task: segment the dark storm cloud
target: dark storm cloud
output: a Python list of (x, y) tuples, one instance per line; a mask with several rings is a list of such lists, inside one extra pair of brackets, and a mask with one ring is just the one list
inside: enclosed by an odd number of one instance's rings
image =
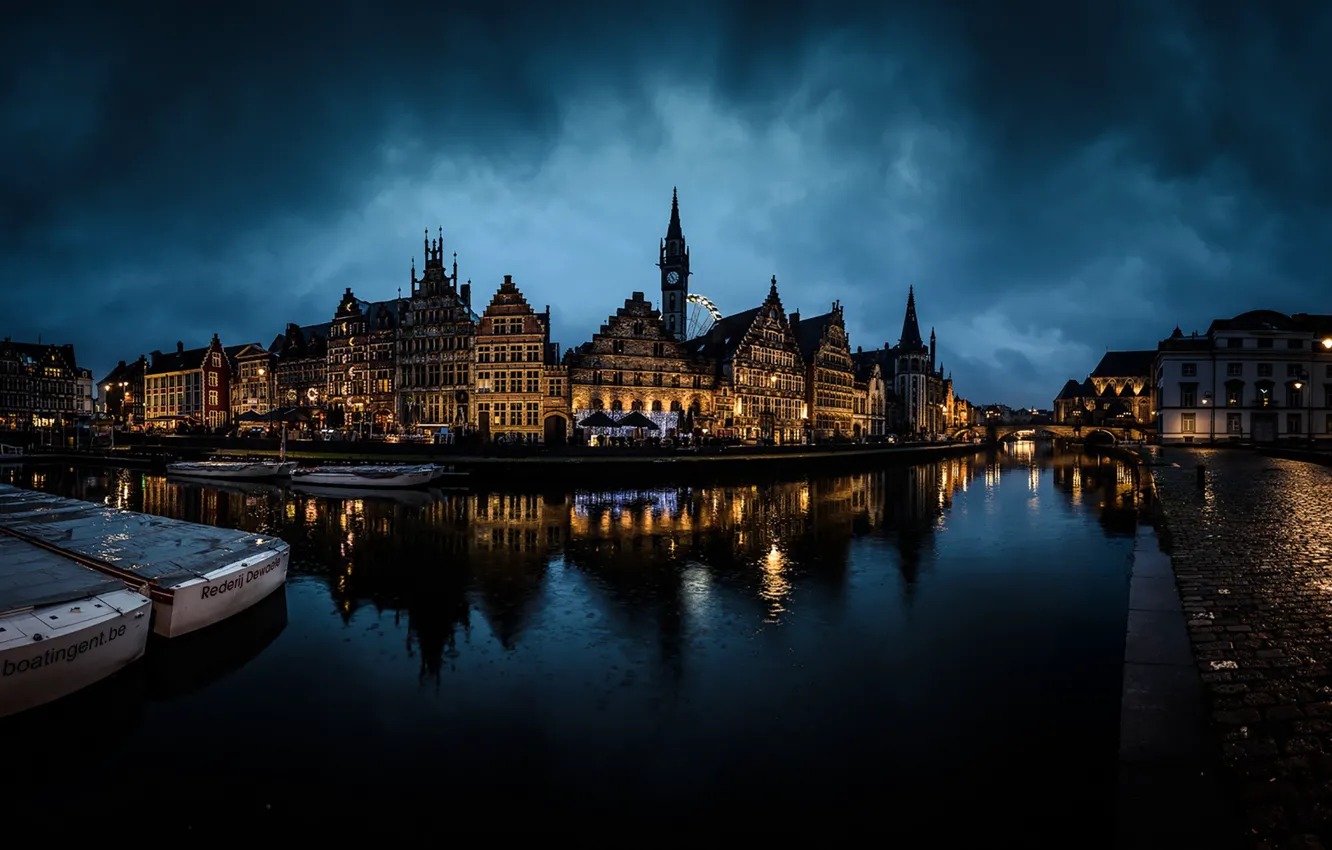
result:
[(1083, 376), (1106, 347), (1136, 347), (1245, 309), (1326, 310), (1331, 167), (1322, 152), (1332, 127), (1326, 54), (1331, 16), (1321, 4), (1033, 3), (893, 4), (490, 3), (465, 4), (229, 4), (204, 15), (196, 4), (49, 5), (12, 21), (2, 36), (0, 221), (6, 312), (0, 334), (74, 341), (93, 370), (173, 342), (268, 340), (288, 321), (325, 321), (344, 285), (369, 298), (389, 298), (404, 282), (423, 227), (441, 225), (481, 298), (501, 273), (513, 271), (534, 304), (552, 303), (558, 338), (567, 345), (584, 340), (631, 289), (651, 290), (670, 187), (678, 182), (699, 285), (727, 311), (752, 306), (777, 272), (786, 306), (811, 314), (840, 296), (860, 345), (896, 341), (907, 284), (916, 285), (922, 323), (939, 327), (941, 356), (969, 398), (1046, 405), (1068, 376)]

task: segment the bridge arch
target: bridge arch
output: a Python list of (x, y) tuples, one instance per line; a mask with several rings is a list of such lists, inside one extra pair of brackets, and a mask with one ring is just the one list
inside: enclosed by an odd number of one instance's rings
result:
[(1103, 428), (1092, 428), (1085, 431), (1084, 438), (1087, 444), (1108, 444), (1113, 445), (1117, 444), (1119, 440), (1114, 433), (1107, 429)]

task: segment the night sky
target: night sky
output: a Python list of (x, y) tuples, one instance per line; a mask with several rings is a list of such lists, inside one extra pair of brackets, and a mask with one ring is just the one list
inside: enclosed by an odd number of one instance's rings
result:
[(658, 298), (657, 250), (677, 185), (696, 289), (730, 313), (758, 305), (775, 273), (787, 309), (813, 315), (842, 299), (854, 345), (897, 342), (908, 285), (915, 285), (923, 333), (936, 326), (941, 359), (972, 401), (1048, 406), (1067, 377), (1084, 377), (1107, 348), (1151, 347), (1178, 323), (1186, 332), (1248, 309), (1328, 312), (1332, 185), (1332, 4), (1295, 2), (911, 3), (490, 2), (371, 5), (367, 3), (41, 4), (42, 11), (9, 11), (0, 36), (0, 337), (72, 343), (98, 379), (118, 360), (220, 336), (225, 343), (269, 342), (286, 324), (329, 321), (345, 286), (369, 301), (394, 297), (438, 226), (481, 306), (508, 272), (538, 309), (551, 304), (555, 339), (567, 347), (584, 341), (634, 289)]

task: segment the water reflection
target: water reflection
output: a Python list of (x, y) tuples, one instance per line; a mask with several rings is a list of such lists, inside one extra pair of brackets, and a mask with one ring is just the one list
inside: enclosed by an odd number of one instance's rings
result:
[[(21, 760), (46, 771), (28, 784), (60, 781), (66, 758), (52, 742), (65, 742), (91, 775), (119, 775), (125, 764), (143, 764), (125, 787), (148, 787), (188, 811), (201, 784), (234, 774), (234, 808), (293, 800), (293, 793), (338, 783), (338, 805), (370, 812), (403, 800), (403, 779), (433, 765), (421, 787), (433, 814), (442, 800), (558, 799), (563, 803), (631, 799), (663, 801), (662, 811), (692, 811), (709, 800), (836, 798), (878, 818), (887, 800), (922, 814), (938, 810), (939, 799), (995, 805), (994, 834), (1031, 834), (1103, 817), (1079, 838), (1105, 834), (1114, 794), (1128, 561), (1136, 489), (1132, 472), (1107, 458), (1058, 454), (1047, 444), (1018, 444), (987, 454), (847, 475), (690, 486), (509, 492), (499, 483), (473, 491), (315, 494), (283, 487), (203, 485), (134, 472), (51, 466), (0, 471), (3, 480), (132, 509), (281, 536), (293, 546), (291, 584), (234, 638), (151, 657), (89, 699), (0, 729), (0, 739), (34, 741)], [(68, 739), (68, 721), (101, 705), (112, 706), (117, 734), (93, 741)], [(167, 789), (142, 751), (172, 752), (189, 749)], [(66, 804), (114, 809), (117, 797), (80, 798), (70, 792)], [(263, 765), (266, 797), (254, 797), (254, 765)], [(867, 765), (893, 765), (866, 783)]]
[[(776, 628), (801, 613), (801, 596), (817, 595), (821, 614), (843, 599), (850, 548), (861, 537), (890, 543), (904, 603), (910, 605), (956, 497), (978, 486), (985, 495), (984, 511), (995, 511), (998, 488), (1017, 486), (1027, 491), (1029, 510), (1050, 509), (1048, 496), (1058, 494), (1066, 510), (1092, 505), (1107, 537), (1133, 536), (1135, 524), (1135, 472), (1109, 457), (1056, 453), (1049, 444), (1017, 442), (991, 453), (850, 475), (752, 484), (534, 493), (420, 490), (404, 492), (310, 491), (263, 484), (193, 482), (126, 470), (51, 467), (8, 471), (11, 482), (159, 515), (280, 536), (293, 545), (292, 576), (314, 576), (326, 582), (332, 603), (346, 624), (364, 607), (393, 613), (395, 625), (404, 626), (405, 652), (418, 659), (420, 678), (436, 680), (470, 640), (475, 612), (504, 650), (515, 651), (548, 589), (551, 570), (578, 576), (603, 604), (581, 601), (630, 633), (653, 628), (662, 660), (678, 666), (686, 622), (706, 620), (710, 597), (721, 591), (748, 601), (756, 625)], [(1054, 493), (1041, 493), (1046, 479)]]

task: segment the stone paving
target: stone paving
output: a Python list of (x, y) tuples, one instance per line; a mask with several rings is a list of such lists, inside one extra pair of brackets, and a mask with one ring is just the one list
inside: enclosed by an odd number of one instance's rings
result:
[[(1222, 782), (1248, 848), (1332, 848), (1332, 468), (1238, 451), (1163, 449), (1160, 460), (1180, 466), (1153, 466), (1165, 541), (1172, 560), (1196, 662), (1207, 694), (1207, 708), (1223, 761)], [(1205, 485), (1197, 484), (1197, 464), (1208, 466)]]

